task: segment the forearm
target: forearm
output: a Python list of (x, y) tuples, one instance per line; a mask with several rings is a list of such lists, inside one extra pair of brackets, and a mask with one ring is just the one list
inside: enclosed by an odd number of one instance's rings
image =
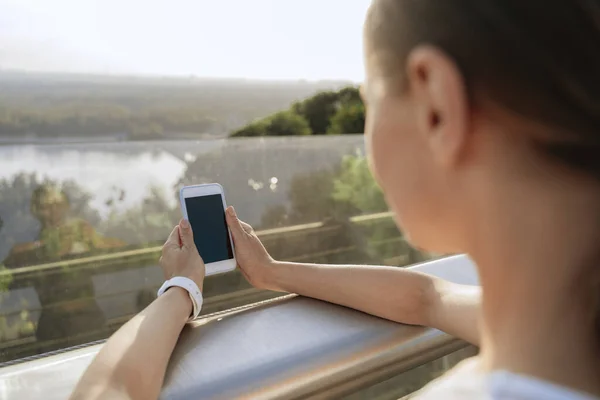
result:
[(282, 290), (342, 305), (397, 322), (436, 328), (474, 344), (478, 344), (479, 340), (478, 319), (480, 303), (480, 288), (475, 286), (458, 285), (430, 275), (403, 268), (379, 266), (324, 265), (278, 262), (274, 267), (274, 285)]
[(460, 285), (440, 279), (435, 279), (434, 282), (432, 305), (429, 318), (430, 322), (430, 326), (460, 338), (475, 345), (479, 345), (480, 341), (479, 320), (481, 305), (481, 286)]
[(71, 398), (76, 399), (156, 399), (160, 392), (169, 359), (181, 331), (190, 315), (192, 305), (187, 293), (182, 289), (174, 287), (170, 289), (118, 330), (106, 343), (83, 375)]
[(273, 268), (275, 284), (281, 290), (338, 304), (391, 320), (408, 324), (431, 326), (430, 318), (431, 304), (433, 300), (433, 281), (431, 276), (402, 268), (381, 266), (323, 265), (280, 262)]

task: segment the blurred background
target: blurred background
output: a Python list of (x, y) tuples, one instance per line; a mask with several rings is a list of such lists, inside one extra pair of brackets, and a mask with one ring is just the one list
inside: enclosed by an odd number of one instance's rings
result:
[[(253, 225), (273, 256), (278, 259), (331, 263), (367, 263), (403, 266), (432, 258), (407, 246), (389, 214), (381, 192), (368, 171), (363, 142), (365, 111), (357, 89), (363, 78), (361, 27), (369, 0), (313, 0), (195, 0), (102, 0), (0, 0), (0, 362), (4, 365), (39, 355), (103, 339), (152, 301), (163, 276), (157, 264), (161, 244), (180, 217), (178, 191), (183, 185), (216, 182), (223, 184), (229, 204), (235, 205), (240, 217)], [(212, 313), (282, 295), (253, 289), (237, 271), (206, 279), (204, 313)], [(423, 384), (444, 369), (439, 365), (418, 375)]]

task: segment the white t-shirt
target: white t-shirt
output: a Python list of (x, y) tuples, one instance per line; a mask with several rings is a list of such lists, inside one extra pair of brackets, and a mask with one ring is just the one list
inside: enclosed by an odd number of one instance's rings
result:
[(477, 358), (472, 358), (462, 362), (442, 377), (435, 380), (413, 396), (410, 400), (552, 400), (600, 400), (600, 398), (537, 379), (515, 374), (505, 371), (497, 371), (490, 373), (482, 373), (477, 370)]

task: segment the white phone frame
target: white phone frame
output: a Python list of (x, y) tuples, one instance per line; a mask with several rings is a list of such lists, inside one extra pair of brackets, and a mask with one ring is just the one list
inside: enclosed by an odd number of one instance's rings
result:
[[(220, 194), (222, 199), (224, 213), (227, 206), (223, 187), (217, 183), (209, 183), (211, 184), (206, 184), (187, 186), (183, 187), (180, 191), (180, 203), (184, 219), (188, 220), (188, 215), (185, 200), (186, 198)], [(205, 264), (207, 276), (229, 272), (235, 270), (237, 263), (235, 257), (234, 241), (233, 243), (231, 232), (228, 226), (226, 226), (232, 250), (233, 258), (221, 261)]]

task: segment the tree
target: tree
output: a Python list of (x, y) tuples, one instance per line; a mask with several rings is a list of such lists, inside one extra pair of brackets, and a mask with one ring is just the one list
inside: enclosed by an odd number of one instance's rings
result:
[(235, 131), (229, 136), (233, 137), (250, 137), (265, 136), (267, 133), (267, 128), (268, 124), (266, 120), (261, 120), (257, 121), (250, 123), (250, 124)]
[[(359, 153), (354, 156), (346, 156), (342, 161), (340, 172), (333, 183), (333, 188), (331, 196), (336, 202), (338, 207), (344, 206), (353, 208), (358, 212), (364, 214), (378, 213), (388, 210), (382, 190), (371, 175), (366, 157)], [(395, 265), (416, 263), (430, 258), (430, 256), (413, 248), (403, 239), (393, 219), (391, 218), (372, 223), (365, 224), (361, 231), (368, 243), (368, 252), (371, 258), (380, 260), (379, 262), (391, 262)]]
[(341, 106), (331, 120), (331, 124), (327, 132), (329, 134), (355, 134), (364, 133), (365, 123), (365, 111), (363, 103), (353, 102), (355, 103), (348, 103)]
[(310, 127), (305, 118), (291, 111), (283, 111), (277, 113), (269, 119), (268, 125), (266, 129), (268, 135), (273, 136), (311, 135)]
[[(252, 136), (266, 136), (301, 135), (311, 134), (315, 135), (349, 133), (363, 133), (364, 129), (365, 110), (357, 87), (349, 86), (337, 91), (324, 91), (316, 94), (302, 101), (294, 103), (289, 110), (279, 112), (272, 116), (254, 122), (232, 133), (231, 137)], [(303, 126), (307, 123), (307, 129)]]
[(33, 193), (37, 188), (46, 185), (51, 185), (59, 187), (63, 190), (69, 200), (70, 208), (69, 216), (82, 219), (95, 226), (99, 223), (100, 219), (99, 213), (90, 204), (93, 196), (71, 180), (60, 182), (47, 179), (41, 179), (37, 174), (19, 173), (11, 178), (0, 180), (0, 212), (3, 222), (3, 228), (0, 234), (0, 261), (6, 257), (10, 249), (16, 244), (35, 240), (40, 228), (39, 223), (31, 212), (31, 201)]
[(327, 217), (331, 216), (335, 210), (335, 204), (331, 196), (331, 192), (333, 188), (333, 180), (335, 175), (335, 171), (327, 170), (322, 170), (296, 176), (292, 179), (288, 195), (290, 203), (289, 224), (297, 224), (320, 221)]
[(246, 137), (269, 136), (282, 136), (307, 135), (311, 134), (310, 128), (306, 120), (301, 116), (292, 111), (288, 110), (279, 112), (270, 117), (260, 120), (254, 122), (232, 133), (230, 137)]
[(303, 101), (295, 103), (292, 107), (293, 111), (302, 116), (308, 121), (312, 134), (317, 135), (326, 133), (329, 127), (331, 118), (336, 112), (339, 99), (339, 95), (337, 92), (329, 91), (321, 92)]
[(342, 89), (338, 92), (338, 99), (341, 104), (347, 104), (362, 103), (362, 98), (361, 100), (360, 92), (358, 88), (354, 86), (349, 86)]
[(336, 202), (350, 205), (362, 213), (373, 213), (386, 211), (387, 207), (382, 191), (374, 179), (368, 167), (368, 161), (364, 155), (359, 153), (353, 156), (349, 155), (343, 158), (340, 172), (333, 183), (333, 187), (331, 196)]

